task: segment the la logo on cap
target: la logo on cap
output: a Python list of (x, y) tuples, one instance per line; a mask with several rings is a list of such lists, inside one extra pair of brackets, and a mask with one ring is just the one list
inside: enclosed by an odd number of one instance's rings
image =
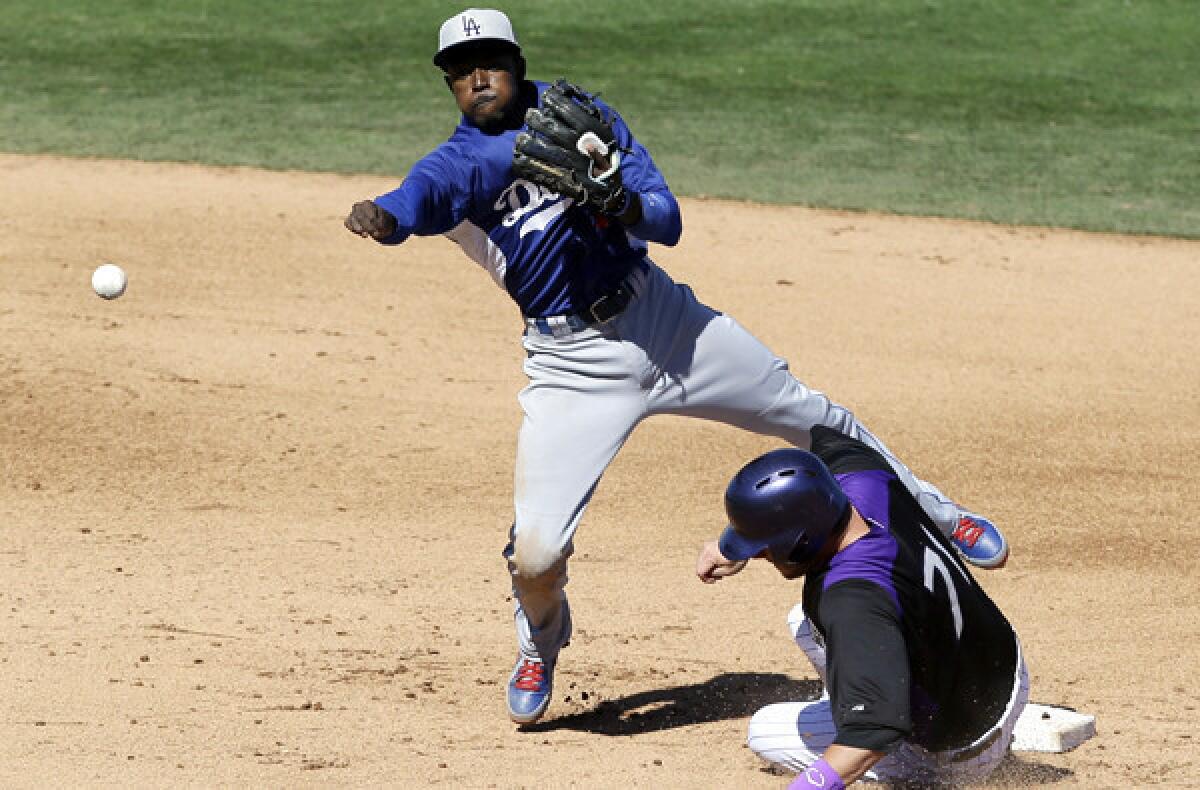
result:
[(443, 23), (439, 32), (439, 47), (433, 61), (436, 65), (443, 66), (447, 51), (460, 45), (483, 41), (494, 41), (506, 43), (519, 53), (520, 47), (512, 28), (511, 22), (504, 13), (496, 10), (469, 8), (448, 19)]

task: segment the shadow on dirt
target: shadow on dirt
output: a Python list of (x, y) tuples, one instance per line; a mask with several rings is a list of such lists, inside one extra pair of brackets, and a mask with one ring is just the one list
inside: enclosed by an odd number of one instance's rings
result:
[[(750, 716), (761, 707), (775, 702), (812, 700), (819, 697), (822, 687), (817, 680), (796, 680), (783, 673), (722, 673), (701, 683), (647, 691), (600, 702), (591, 710), (554, 718), (520, 728), (528, 732), (547, 732), (561, 730), (573, 730), (611, 736), (626, 736), (657, 732), (684, 726)], [(1069, 769), (1033, 762), (1027, 758), (1009, 754), (987, 781), (988, 785), (1025, 787), (1057, 783), (1075, 775)]]
[(1056, 783), (1074, 777), (1074, 772), (1069, 769), (1030, 761), (1024, 756), (1020, 756), (1010, 753), (988, 779), (989, 783), (1015, 787), (1026, 787)]
[[(991, 775), (981, 784), (986, 787), (1023, 788), (1051, 784), (1063, 781), (1074, 776), (1074, 771), (1060, 767), (1029, 762), (1009, 752)], [(915, 782), (894, 782), (892, 783), (864, 783), (864, 786), (881, 790), (948, 790), (952, 787), (967, 787), (978, 786), (971, 784), (952, 785)], [(759, 770), (770, 775), (782, 777), (795, 777), (793, 773), (777, 765), (766, 764)]]
[(567, 729), (583, 731), (602, 735), (623, 736), (666, 730), (695, 724), (750, 716), (762, 706), (775, 702), (817, 699), (821, 691), (821, 684), (815, 680), (796, 680), (781, 673), (723, 673), (701, 683), (642, 692), (600, 702), (594, 709), (547, 720), (521, 728), (532, 733)]

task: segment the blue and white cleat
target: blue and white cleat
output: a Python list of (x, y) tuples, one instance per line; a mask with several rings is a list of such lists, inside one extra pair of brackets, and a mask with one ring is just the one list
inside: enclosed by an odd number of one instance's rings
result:
[(510, 719), (519, 724), (530, 724), (539, 720), (545, 712), (550, 702), (552, 691), (554, 666), (539, 659), (519, 654), (516, 664), (507, 684), (507, 702)]
[(1002, 567), (1008, 559), (1009, 549), (1006, 540), (994, 524), (980, 515), (966, 511), (960, 511), (958, 523), (950, 537), (951, 541), (967, 561), (973, 565), (986, 569), (994, 569)]

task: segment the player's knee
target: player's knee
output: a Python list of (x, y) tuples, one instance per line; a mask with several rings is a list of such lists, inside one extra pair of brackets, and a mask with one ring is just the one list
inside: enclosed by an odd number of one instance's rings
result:
[(796, 703), (777, 703), (764, 707), (755, 713), (748, 726), (747, 745), (761, 759), (799, 772), (818, 757), (807, 746), (797, 730), (797, 713), (799, 709)]
[(775, 735), (775, 721), (776, 717), (771, 711), (778, 705), (769, 705), (758, 710), (752, 717), (748, 725), (747, 734), (747, 746), (757, 755), (766, 759), (765, 754), (770, 751), (770, 745)]
[(801, 630), (807, 628), (808, 622), (802, 603), (797, 603), (790, 611), (787, 618), (789, 629), (794, 639), (799, 641)]
[(513, 572), (519, 583), (533, 586), (544, 580), (549, 585), (562, 573), (569, 551), (560, 545), (558, 541), (545, 539), (543, 533), (536, 531), (519, 532), (515, 538), (512, 559)]

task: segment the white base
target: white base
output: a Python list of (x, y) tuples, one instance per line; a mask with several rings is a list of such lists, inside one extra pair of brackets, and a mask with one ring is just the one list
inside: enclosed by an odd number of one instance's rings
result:
[(1096, 734), (1094, 716), (1079, 713), (1065, 708), (1029, 703), (1024, 710), (1016, 723), (1011, 751), (1020, 751), (1062, 753), (1075, 748)]

